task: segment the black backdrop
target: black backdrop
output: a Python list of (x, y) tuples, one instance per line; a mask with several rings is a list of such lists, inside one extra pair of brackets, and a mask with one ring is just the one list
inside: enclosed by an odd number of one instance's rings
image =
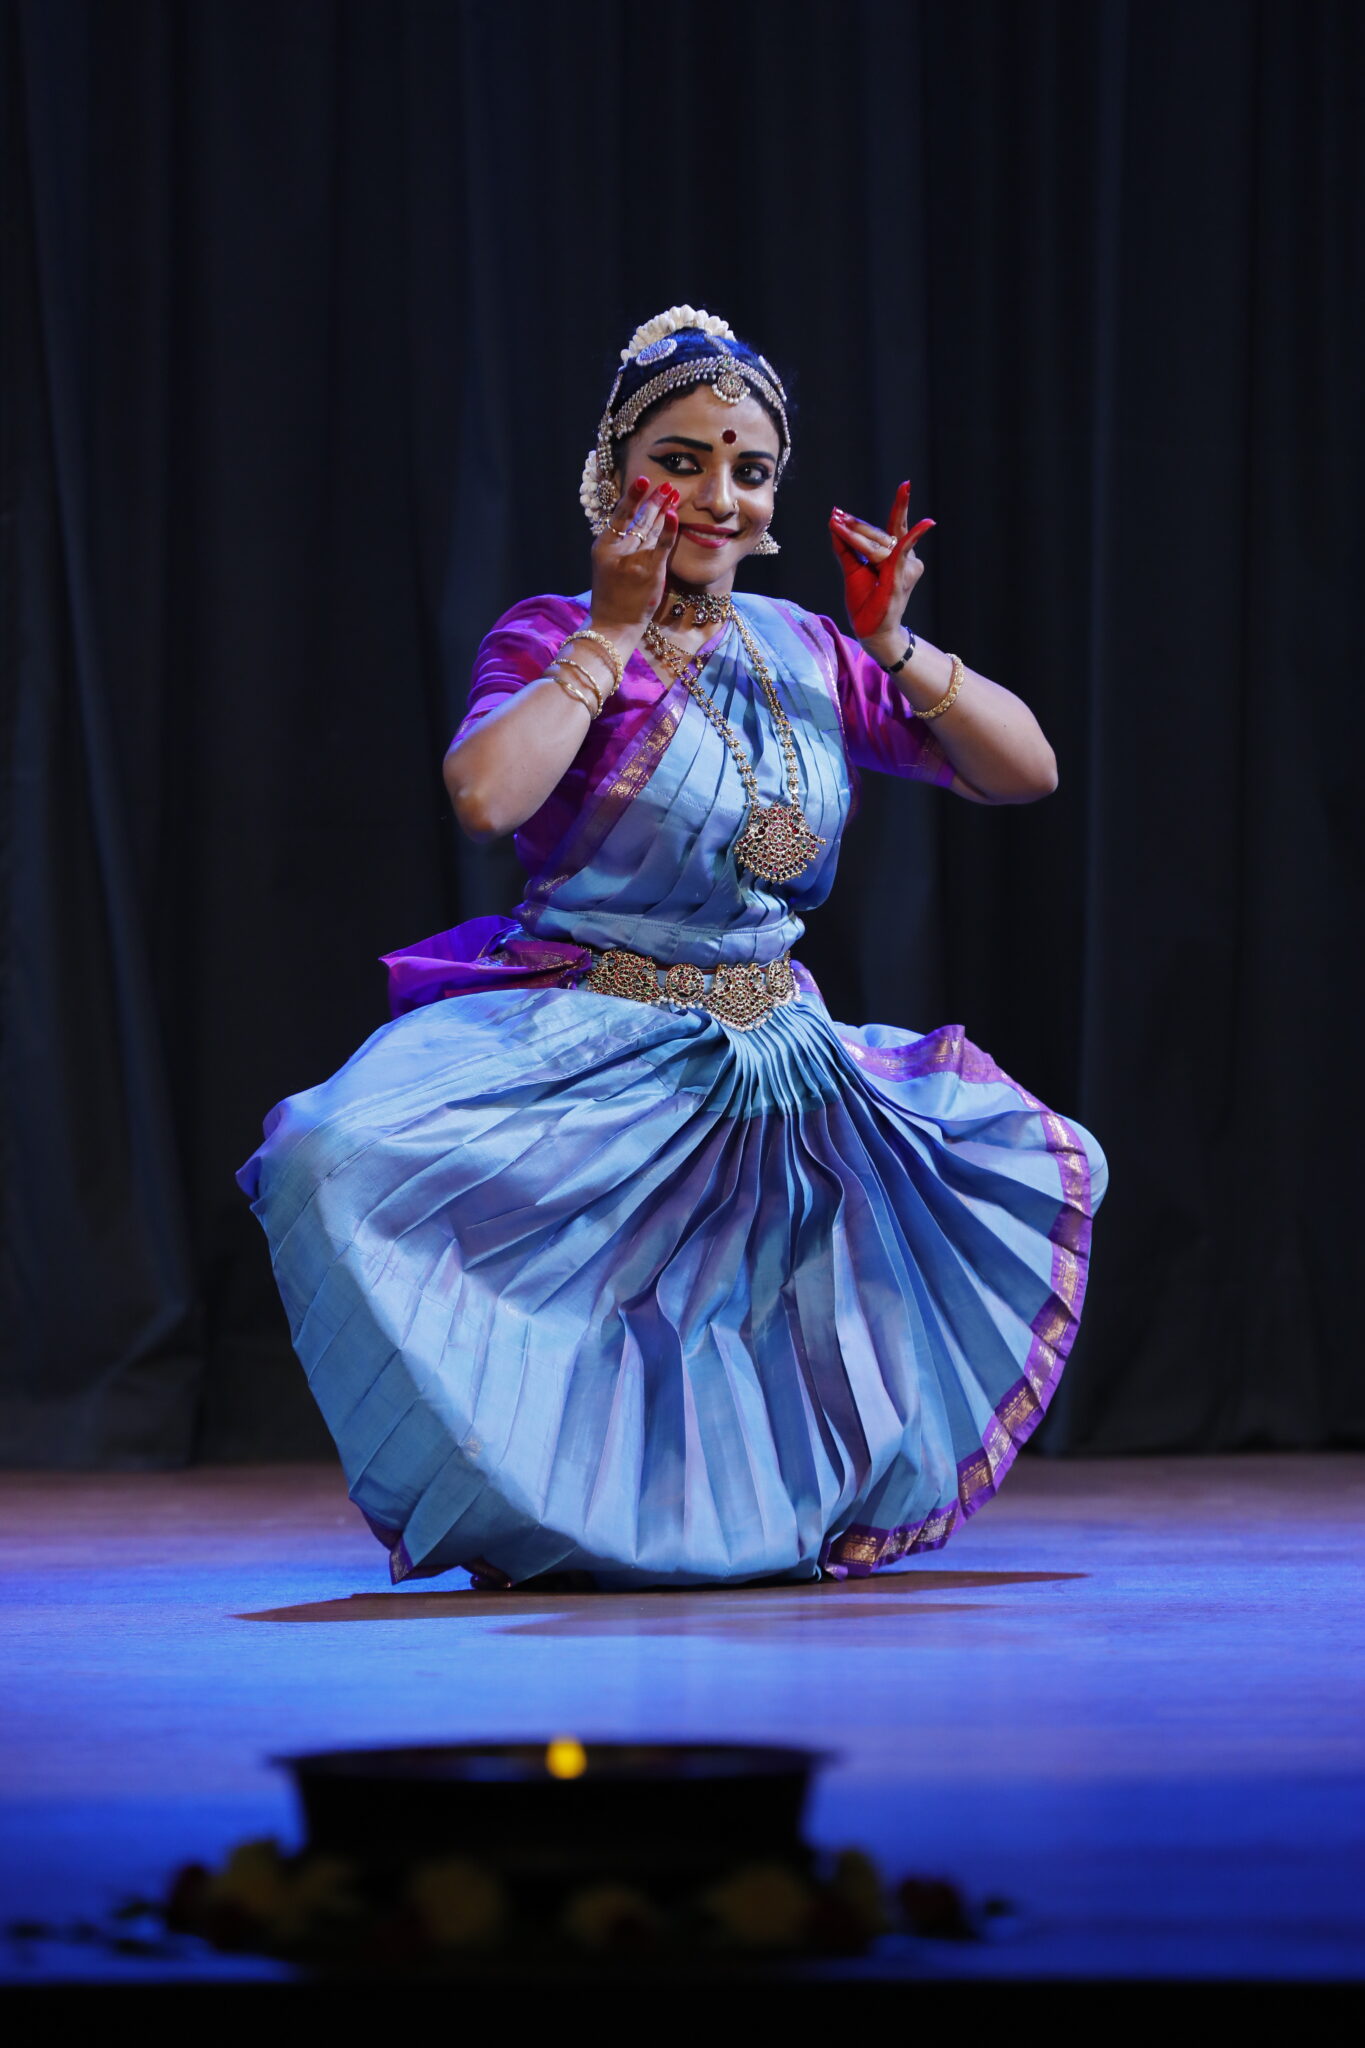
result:
[(1364, 10), (1356, 0), (785, 1), (714, 8), (412, 0), (4, 0), (3, 31), (4, 1041), (3, 1455), (12, 1463), (131, 1466), (307, 1452), (323, 1442), (289, 1352), (261, 1238), (230, 1178), (271, 1102), (329, 1072), (384, 1015), (376, 953), (516, 897), (509, 859), (458, 845), (437, 774), (479, 634), (518, 595), (586, 580), (576, 482), (616, 352), (636, 321), (679, 299), (718, 309), (791, 371), (801, 417), (763, 587), (837, 608), (822, 519), (831, 500), (877, 513), (903, 474), (936, 519), (918, 622), (1030, 699), (1059, 748), (1063, 789), (1042, 807), (994, 814), (894, 783), (869, 787), (836, 894), (802, 947), (838, 1015), (966, 1026), (1006, 1067), (1099, 1132), (1113, 1159), (1087, 1326), (1046, 1441), (1079, 1452), (1362, 1441), (1365, 1405), (1351, 1319), (1352, 1015), (1332, 1003), (1333, 961), (1348, 947), (1346, 845), (1356, 815)]

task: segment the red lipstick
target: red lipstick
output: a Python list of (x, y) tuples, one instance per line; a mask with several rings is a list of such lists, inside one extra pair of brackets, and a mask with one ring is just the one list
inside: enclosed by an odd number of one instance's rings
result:
[(712, 527), (704, 527), (682, 524), (679, 532), (698, 545), (712, 549), (722, 548), (738, 536), (737, 530)]

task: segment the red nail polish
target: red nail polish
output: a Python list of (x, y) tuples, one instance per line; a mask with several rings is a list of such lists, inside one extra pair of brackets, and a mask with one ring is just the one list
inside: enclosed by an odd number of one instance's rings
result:
[(645, 477), (639, 477), (634, 482), (633, 489), (638, 493), (646, 492), (649, 488), (649, 480)]

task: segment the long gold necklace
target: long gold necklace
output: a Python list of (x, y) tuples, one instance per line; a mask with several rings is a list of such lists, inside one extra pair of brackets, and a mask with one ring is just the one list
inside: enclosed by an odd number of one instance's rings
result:
[(749, 802), (745, 825), (733, 847), (737, 861), (763, 880), (781, 883), (792, 880), (813, 862), (826, 840), (811, 830), (800, 801), (800, 773), (791, 725), (779, 700), (772, 675), (743, 619), (727, 601), (724, 616), (735, 626), (772, 717), (784, 757), (789, 802), (763, 805), (750, 756), (697, 677), (697, 657), (688, 655), (651, 620), (644, 633), (644, 645), (683, 683), (727, 746), (739, 771)]

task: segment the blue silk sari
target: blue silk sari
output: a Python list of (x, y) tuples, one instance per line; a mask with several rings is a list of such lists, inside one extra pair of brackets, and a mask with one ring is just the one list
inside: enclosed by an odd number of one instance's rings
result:
[[(745, 595), (737, 604), (770, 658), (795, 731), (806, 815), (826, 846), (795, 884), (770, 888), (734, 863), (745, 793), (724, 744), (689, 696), (638, 656), (562, 785), (517, 838), (529, 881), (515, 918), (481, 918), (389, 958), (396, 1015), (330, 1080), (281, 1104), (240, 1178), (266, 1231), (296, 1348), (339, 1449), (354, 1499), (389, 1550), (394, 1578), (464, 1567), (485, 1584), (577, 1571), (605, 1588), (862, 1574), (941, 1543), (992, 1493), (1048, 1403), (1076, 1330), (1104, 1159), (1088, 1133), (1046, 1108), (951, 1026), (930, 1032), (835, 1023), (806, 974), (796, 999), (743, 1033), (694, 1008), (651, 1006), (585, 989), (595, 950), (617, 947), (701, 966), (774, 959), (800, 938), (802, 913), (828, 895), (859, 765), (945, 784), (952, 770), (878, 668), (829, 624), (793, 607)], [(508, 614), (483, 647), (467, 724), (540, 674), (584, 602), (541, 598)], [(783, 796), (782, 755), (731, 628), (705, 667), (705, 684), (750, 751), (765, 802)]]

